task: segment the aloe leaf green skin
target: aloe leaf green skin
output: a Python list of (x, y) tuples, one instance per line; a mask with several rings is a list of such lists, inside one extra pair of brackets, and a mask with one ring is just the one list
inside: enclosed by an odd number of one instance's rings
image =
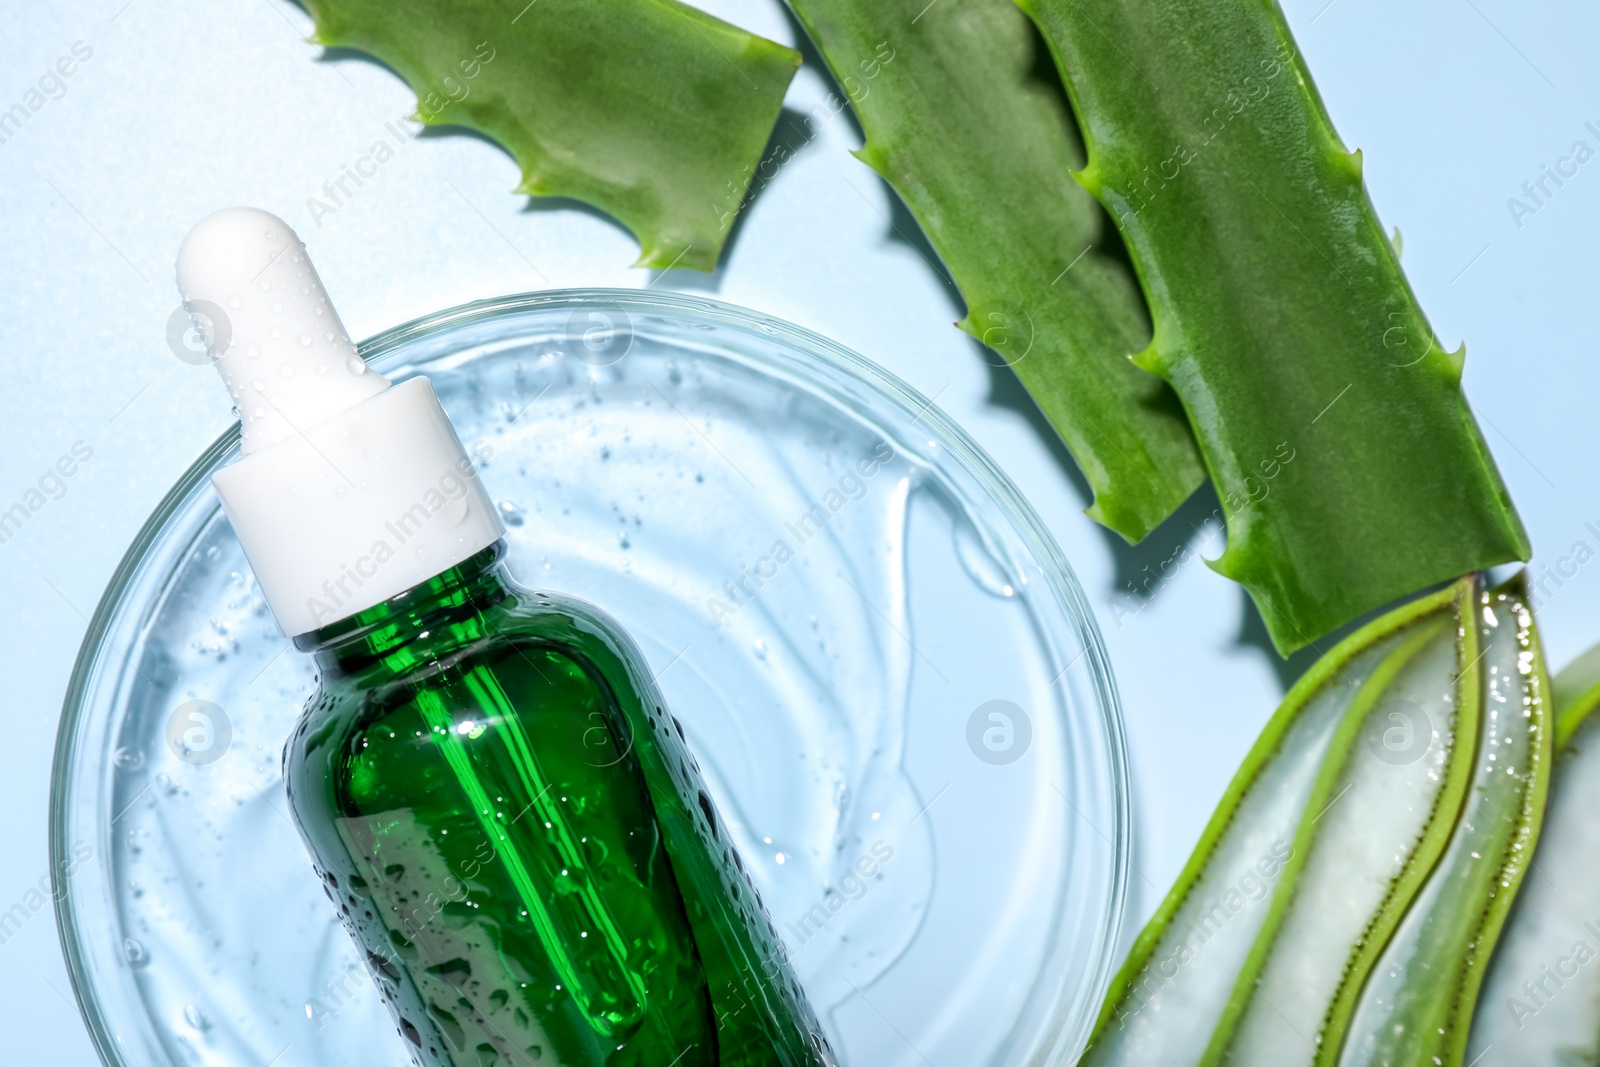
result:
[(1058, 86), (1034, 74), (1038, 38), (1009, 0), (974, 0), (930, 5), (924, 0), (788, 0), (855, 110), (867, 137), (857, 156), (891, 184), (919, 222), (964, 296), (969, 312), (959, 325), (1010, 364), (1078, 461), (1095, 495), (1089, 516), (1137, 542), (1181, 504), (1204, 479), (1204, 469), (1180, 407), (1166, 385), (1126, 358), (1148, 341), (1149, 329), (1137, 286), (1123, 264), (1105, 249), (1118, 240), (1091, 197), (1066, 177), (1082, 161), (1081, 144)]
[(303, 0), (316, 21), (316, 43), (369, 51), (399, 72), (418, 95), (417, 119), (427, 124), (464, 126), (478, 131), (506, 146), (523, 172), (519, 193), (575, 198), (609, 213), (629, 228), (641, 243), (640, 267), (712, 270), (776, 121), (785, 91), (801, 60), (798, 53), (672, 0), (608, 0), (604, 3), (551, 2), (512, 6), (492, 0)]
[[(1477, 718), (1456, 709), (1478, 707), (1477, 640), (1470, 621), (1477, 585), (1466, 579), (1380, 618), (1340, 643), (1296, 683), (1240, 767), (1176, 884), (1138, 939), (1109, 992), (1083, 1063), (1094, 1065), (1210, 1063), (1322, 1063), (1330, 1019), (1336, 1032), (1347, 1002), (1448, 841), (1476, 748)], [(1398, 713), (1412, 732), (1398, 750), (1388, 744)]]
[(1600, 1001), (1600, 873), (1595, 870), (1600, 853), (1600, 716), (1592, 714), (1600, 704), (1600, 646), (1596, 646), (1557, 674), (1552, 685), (1557, 721), (1556, 756), (1546, 811), (1534, 860), (1538, 873), (1527, 879), (1517, 895), (1485, 977), (1473, 1019), (1466, 1060), (1480, 1067), (1515, 1067), (1600, 1063), (1600, 1021), (1594, 1008)]
[(1360, 157), (1340, 143), (1275, 2), (1260, 0), (1017, 0), (1036, 22), (1055, 55), (1085, 134), (1089, 161), (1077, 179), (1105, 205), (1122, 229), (1152, 311), (1155, 336), (1135, 361), (1170, 382), (1183, 402), (1227, 519), (1228, 549), (1212, 566), (1249, 589), (1279, 650), (1287, 653), (1372, 610), (1435, 583), (1530, 554), (1527, 538), (1459, 387), (1464, 349), (1446, 353), (1426, 321), (1362, 186)]
[(1463, 1065), (1478, 992), (1507, 914), (1531, 866), (1541, 884), (1549, 878), (1534, 859), (1551, 775), (1554, 726), (1550, 688), (1526, 593), (1525, 578), (1521, 576), (1480, 598), (1478, 624), (1484, 651), (1478, 669), (1484, 680), (1482, 726), (1469, 793), (1442, 859), (1376, 964), (1348, 1026), (1340, 1066), (1432, 1064)]

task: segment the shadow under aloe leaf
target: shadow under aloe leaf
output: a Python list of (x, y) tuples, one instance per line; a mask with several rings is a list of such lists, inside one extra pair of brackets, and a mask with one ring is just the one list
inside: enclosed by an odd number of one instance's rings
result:
[(1237, 646), (1258, 648), (1276, 675), (1281, 691), (1285, 692), (1328, 650), (1334, 647), (1345, 634), (1357, 628), (1355, 624), (1294, 652), (1286, 659), (1279, 656), (1255, 601), (1243, 586), (1238, 586), (1238, 594), (1243, 600), (1240, 629), (1235, 639)]
[[(1178, 509), (1140, 543), (1130, 545), (1120, 534), (1094, 523), (1113, 560), (1112, 584), (1099, 596), (1089, 593), (1102, 628), (1119, 628), (1159, 597), (1162, 589), (1181, 570), (1205, 566), (1203, 559), (1220, 555), (1223, 543), (1220, 502), (1209, 479)], [(1024, 419), (1050, 450), (1056, 466), (1070, 479), (1085, 509), (1093, 499), (1093, 491), (1057, 432), (1011, 368), (984, 360), (990, 371), (989, 405), (1010, 410)], [(1242, 622), (1234, 644), (1258, 650), (1285, 692), (1321, 655), (1311, 646), (1283, 659), (1277, 653), (1257, 608), (1246, 590), (1238, 589), (1244, 600)], [(1329, 649), (1346, 630), (1316, 643)], [(972, 339), (973, 352), (983, 359), (984, 346)], [(1218, 583), (1227, 581), (1219, 576), (1212, 576)]]

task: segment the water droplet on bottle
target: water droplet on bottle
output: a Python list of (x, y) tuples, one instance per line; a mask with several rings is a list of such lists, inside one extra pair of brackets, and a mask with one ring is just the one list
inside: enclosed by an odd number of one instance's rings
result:
[(242, 307), (242, 297), (236, 294), (230, 296), (228, 300), (229, 306), (234, 309), (238, 309)]
[(268, 291), (270, 288), (270, 280), (263, 278), (258, 283), (258, 288), (263, 291)]
[(148, 953), (144, 946), (136, 939), (129, 937), (123, 941), (123, 952), (126, 960), (132, 967), (141, 967), (148, 963), (149, 957)]
[(752, 648), (757, 658), (764, 661), (767, 657), (768, 651), (768, 647), (762, 639), (758, 638), (752, 643)]
[(117, 749), (114, 754), (114, 764), (119, 770), (128, 771), (137, 770), (144, 765), (144, 753), (125, 746)]
[(252, 343), (246, 347), (246, 353), (248, 357), (253, 358), (259, 357), (261, 352), (259, 345)]
[(219, 546), (212, 544), (206, 551), (206, 558), (214, 563), (221, 558), (221, 551)]
[(283, 310), (283, 304), (277, 300), (271, 303), (271, 310), (275, 313), (281, 313)]
[(367, 369), (366, 365), (362, 360), (357, 357), (350, 357), (347, 361), (347, 366), (352, 373), (359, 375), (365, 373)]
[(298, 337), (298, 343), (304, 347), (309, 347), (312, 343), (312, 337), (307, 333), (301, 333)]
[(269, 336), (275, 339), (282, 337), (282, 329), (274, 324), (269, 330)]
[(191, 1003), (184, 1008), (183, 1017), (186, 1023), (196, 1030), (203, 1031), (209, 1028), (210, 1022), (197, 1005)]

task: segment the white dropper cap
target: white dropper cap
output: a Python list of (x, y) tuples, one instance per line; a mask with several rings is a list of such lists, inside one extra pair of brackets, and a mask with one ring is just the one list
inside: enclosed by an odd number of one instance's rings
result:
[(317, 629), (395, 596), (479, 552), (505, 534), (499, 517), (426, 378), (415, 377), (395, 386), (365, 365), (350, 342), (301, 241), (281, 219), (255, 208), (229, 208), (206, 217), (185, 238), (177, 259), (177, 285), (190, 312), (209, 321), (211, 350), (241, 419), (241, 459), (213, 474), (214, 485), (278, 623), (290, 637)]

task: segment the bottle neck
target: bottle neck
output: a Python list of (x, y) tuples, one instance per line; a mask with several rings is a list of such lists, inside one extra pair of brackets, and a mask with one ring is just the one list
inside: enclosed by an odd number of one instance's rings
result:
[(435, 660), (488, 635), (490, 628), (484, 615), (489, 609), (516, 596), (515, 587), (502, 562), (507, 546), (499, 539), (462, 562), (401, 593), (353, 615), (292, 639), (299, 650), (312, 653), (324, 677), (357, 674), (380, 666), (396, 675), (416, 664)]

